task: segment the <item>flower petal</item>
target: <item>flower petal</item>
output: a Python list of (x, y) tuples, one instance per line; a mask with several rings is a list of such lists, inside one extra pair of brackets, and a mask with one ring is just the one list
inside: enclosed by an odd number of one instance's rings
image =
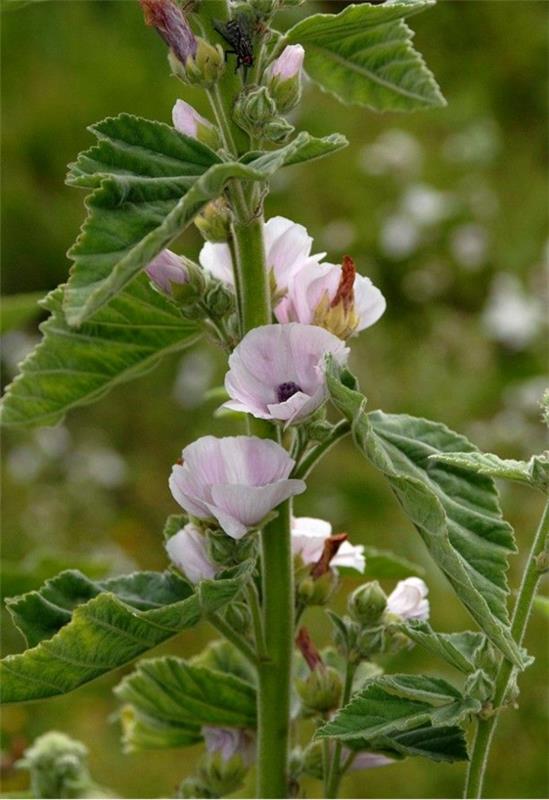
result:
[(306, 487), (304, 481), (293, 479), (279, 481), (265, 486), (224, 485), (220, 486), (212, 486), (212, 502), (210, 510), (215, 516), (226, 533), (236, 539), (241, 538), (248, 529), (261, 522), (268, 513), (290, 497), (304, 492)]
[(228, 244), (224, 243), (218, 243), (206, 242), (201, 249), (199, 256), (199, 261), (202, 267), (206, 270), (213, 276), (227, 285), (233, 287), (234, 285), (234, 273), (231, 252)]

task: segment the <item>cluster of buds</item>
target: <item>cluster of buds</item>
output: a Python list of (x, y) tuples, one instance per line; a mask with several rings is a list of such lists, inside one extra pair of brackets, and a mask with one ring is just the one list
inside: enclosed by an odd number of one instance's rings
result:
[(297, 679), (296, 684), (297, 691), (302, 702), (306, 713), (315, 713), (326, 714), (339, 707), (342, 691), (342, 681), (338, 672), (324, 663), (306, 628), (302, 627), (299, 631), (296, 640), (296, 644), (302, 655), (310, 671), (306, 679)]
[(233, 113), (233, 117), (236, 124), (254, 138), (280, 144), (286, 141), (295, 128), (278, 114), (276, 103), (266, 86), (260, 86), (244, 90), (236, 101)]
[(146, 24), (155, 28), (170, 49), (169, 60), (173, 73), (186, 83), (210, 89), (219, 79), (225, 70), (225, 61), (223, 49), (218, 45), (213, 45), (200, 37), (196, 37), (180, 7), (172, 0), (139, 0), (143, 9)]

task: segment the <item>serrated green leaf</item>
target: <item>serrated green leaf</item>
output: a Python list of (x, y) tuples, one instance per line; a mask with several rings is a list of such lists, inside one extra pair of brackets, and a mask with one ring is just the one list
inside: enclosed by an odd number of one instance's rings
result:
[(375, 678), (327, 723), (317, 730), (316, 738), (337, 738), (344, 741), (351, 740), (355, 750), (361, 738), (369, 745), (411, 730), (422, 729), (426, 726), (439, 727), (455, 726), (471, 714), (480, 711), (480, 701), (465, 697), (454, 687), (442, 679), (423, 676), (405, 675), (392, 675)]
[(511, 634), (507, 607), (508, 587), (506, 577), (508, 554), (516, 550), (512, 529), (502, 518), (496, 489), (492, 478), (473, 474), (452, 466), (434, 462), (430, 456), (454, 452), (474, 451), (473, 445), (441, 424), (404, 415), (388, 415), (378, 411), (366, 414), (365, 401), (360, 393), (344, 386), (337, 377), (335, 368), (332, 364), (328, 370), (328, 382), (333, 402), (352, 423), (352, 434), (358, 447), (373, 465), (384, 473), (406, 513), (414, 524), (434, 559), (450, 581), (457, 595), (486, 634), (508, 659), (521, 668), (523, 664), (521, 653)]
[[(298, 147), (289, 152), (282, 165), (287, 166), (295, 165), (325, 157), (342, 149), (348, 145), (348, 141), (346, 137), (339, 133), (335, 133), (322, 138), (317, 138), (303, 131), (298, 138), (300, 143)], [(254, 151), (244, 155), (240, 160), (244, 163), (250, 163), (265, 153), (262, 151)]]
[[(162, 658), (142, 661), (136, 671), (123, 679), (115, 689), (115, 694), (132, 709), (130, 724), (126, 725), (124, 741), (126, 749), (133, 751), (150, 747), (171, 747), (194, 743), (201, 738), (200, 730), (203, 725), (223, 727), (256, 728), (256, 690), (251, 684), (233, 675), (191, 664), (181, 659), (169, 656)], [(123, 712), (128, 715), (127, 705)]]
[(257, 675), (255, 670), (250, 663), (240, 652), (236, 647), (226, 640), (218, 640), (210, 642), (202, 652), (189, 661), (196, 666), (204, 667), (235, 676), (253, 685), (256, 683)]
[(291, 144), (282, 149), (261, 156), (247, 165), (240, 163), (216, 163), (189, 184), (189, 178), (135, 178), (122, 180), (118, 177), (103, 178), (99, 187), (86, 200), (88, 215), (76, 242), (69, 252), (69, 256), (74, 262), (66, 288), (63, 306), (68, 324), (79, 326), (126, 287), (151, 260), (186, 228), (206, 203), (220, 195), (230, 180), (265, 181), (299, 148), (304, 140), (298, 136)]
[(434, 5), (430, 0), (413, 0), (382, 5), (350, 5), (339, 14), (317, 14), (305, 18), (288, 31), (286, 38), (291, 43), (302, 44), (305, 48), (305, 69), (313, 80), (344, 103), (363, 105), (378, 111), (409, 111), (422, 108), (444, 106), (445, 101), (435, 80), (420, 54), (412, 46), (413, 33), (402, 20)]
[(151, 288), (146, 276), (141, 276), (115, 298), (95, 316), (94, 320), (75, 330), (67, 324), (61, 305), (64, 288), (60, 287), (47, 296), (42, 304), (52, 315), (39, 327), (45, 337), (23, 362), (20, 373), (8, 388), (2, 402), (0, 418), (2, 424), (13, 426), (52, 425), (61, 420), (70, 409), (96, 400), (118, 384), (134, 378), (156, 365), (162, 356), (193, 345), (200, 333), (196, 325), (182, 318), (176, 307)]
[(475, 660), (475, 654), (482, 645), (485, 640), (484, 634), (469, 631), (447, 634), (435, 632), (427, 622), (419, 620), (410, 620), (409, 622), (399, 625), (399, 629), (411, 639), (434, 655), (441, 657), (448, 663), (466, 674), (474, 672), (477, 667)]
[[(464, 732), (459, 726), (441, 726), (435, 727), (428, 726), (416, 730), (399, 733), (384, 740), (378, 740), (377, 747), (386, 744), (388, 748), (393, 749), (400, 755), (427, 758), (436, 762), (451, 762), (468, 760), (467, 745)], [(351, 743), (347, 741), (347, 746), (352, 747)]]
[(363, 551), (366, 559), (365, 577), (377, 579), (388, 579), (399, 580), (411, 576), (423, 576), (425, 572), (424, 568), (418, 564), (409, 560), (390, 551), (366, 546)]
[(537, 456), (533, 456), (528, 462), (509, 459), (502, 459), (492, 453), (467, 452), (433, 456), (437, 461), (455, 466), (460, 468), (496, 478), (511, 480), (526, 484), (545, 492), (549, 491), (549, 451)]
[(3, 703), (37, 700), (66, 693), (133, 660), (140, 655), (197, 623), (203, 615), (218, 609), (238, 594), (242, 586), (242, 570), (251, 567), (244, 564), (239, 571), (228, 572), (218, 580), (201, 582), (195, 591), (173, 573), (144, 572), (95, 582), (77, 571), (68, 571), (45, 583), (41, 589), (10, 600), (6, 603), (16, 625), (25, 637), (31, 649), (19, 654), (6, 656), (0, 663)]
[(112, 177), (123, 183), (132, 179), (189, 178), (189, 185), (211, 166), (221, 161), (216, 153), (196, 139), (180, 133), (166, 124), (137, 117), (126, 112), (114, 117), (110, 117), (88, 128), (99, 140), (99, 144), (81, 153), (75, 162), (69, 165), (67, 181), (70, 185), (97, 188), (105, 177)]
[(41, 312), (39, 302), (44, 296), (44, 292), (32, 292), (20, 294), (5, 295), (0, 298), (0, 334), (22, 327), (37, 317)]

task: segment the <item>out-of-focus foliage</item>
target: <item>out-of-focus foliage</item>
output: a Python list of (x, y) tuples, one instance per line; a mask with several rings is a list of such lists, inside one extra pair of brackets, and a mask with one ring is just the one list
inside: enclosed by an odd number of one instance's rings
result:
[[(317, 137), (338, 129), (352, 145), (319, 164), (293, 167), (278, 173), (267, 211), (302, 221), (332, 262), (349, 252), (386, 295), (389, 307), (382, 321), (353, 344), (353, 364), (371, 408), (440, 420), (489, 451), (506, 458), (525, 459), (543, 447), (538, 404), (545, 384), (546, 352), (543, 336), (546, 230), (546, 9), (544, 3), (444, 3), (414, 19), (417, 49), (424, 53), (448, 100), (448, 108), (402, 116), (343, 107), (311, 86), (306, 91), (299, 124)], [(176, 510), (166, 485), (169, 469), (184, 444), (205, 433), (225, 434), (233, 423), (222, 417), (213, 419), (215, 398), (202, 405), (203, 394), (223, 381), (224, 356), (202, 344), (184, 354), (171, 356), (155, 371), (111, 393), (97, 404), (73, 412), (61, 428), (5, 433), (3, 547), (10, 570), (9, 594), (38, 586), (63, 563), (85, 569), (94, 561), (98, 576), (165, 567), (161, 532), (166, 515)], [(5, 13), (3, 20), (3, 68), (4, 74), (3, 293), (46, 292), (66, 279), (68, 263), (64, 255), (85, 217), (79, 194), (62, 183), (67, 163), (93, 142), (85, 126), (122, 111), (169, 122), (172, 104), (179, 95), (208, 113), (192, 89), (182, 94), (176, 81), (168, 77), (164, 46), (143, 25), (138, 3), (89, 1), (36, 3)], [(121, 796), (167, 796), (192, 768), (196, 750), (158, 752), (153, 759), (121, 754), (120, 727), (112, 717), (117, 705), (111, 691), (126, 669), (63, 698), (4, 710), (2, 738), (5, 791), (27, 787), (25, 775), (10, 768), (30, 741), (50, 728), (63, 730), (87, 743), (93, 777)], [(355, 542), (393, 551), (425, 567), (435, 630), (458, 630), (471, 624), (382, 480), (354, 451), (350, 442), (338, 447), (310, 481), (310, 491), (297, 501), (297, 513), (324, 516)], [(548, 662), (542, 643), (547, 623), (543, 614), (534, 612), (526, 646), (537, 658), (521, 686), (520, 711), (503, 714), (488, 777), (492, 796), (546, 797), (549, 789), (542, 753), (547, 727), (541, 684)], [(463, 765), (434, 765), (420, 759), (352, 775), (344, 785), (348, 797), (401, 795), (404, 780), (408, 797), (460, 795)], [(510, 583), (516, 588), (517, 572), (542, 504), (526, 486), (501, 484), (502, 504), (515, 529), (522, 556), (511, 558)], [(6, 383), (38, 335), (33, 322), (2, 337), (2, 372)], [(204, 624), (153, 652), (192, 657), (213, 632)], [(432, 672), (432, 655), (418, 647), (386, 660), (389, 672)], [(22, 648), (23, 641), (6, 620), (3, 630), (6, 653)], [(189, 229), (180, 242), (190, 256), (197, 254), (201, 238)], [(301, 11), (333, 11), (336, 3), (310, 3), (284, 20), (290, 25)], [(312, 611), (307, 623), (320, 639), (327, 625)], [(45, 572), (43, 554), (52, 559), (51, 573)], [(320, 787), (311, 780), (310, 797)], [(345, 575), (346, 590), (356, 581)]]

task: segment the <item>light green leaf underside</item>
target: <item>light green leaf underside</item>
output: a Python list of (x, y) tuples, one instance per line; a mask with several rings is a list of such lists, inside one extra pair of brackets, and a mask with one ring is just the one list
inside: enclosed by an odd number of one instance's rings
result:
[[(146, 572), (100, 581), (92, 581), (78, 571), (67, 571), (44, 584), (41, 589), (10, 600), (7, 605), (16, 625), (26, 638), (30, 648), (21, 654), (7, 656), (0, 664), (3, 703), (30, 701), (67, 693), (131, 661), (140, 655), (197, 623), (203, 615), (216, 610), (234, 598), (242, 587), (242, 576), (239, 572), (215, 581), (203, 581), (193, 590), (188, 584), (170, 572), (162, 573)], [(245, 563), (240, 570), (246, 571), (251, 566)]]
[(166, 124), (123, 113), (116, 117), (110, 117), (88, 128), (99, 140), (99, 144), (81, 153), (75, 162), (69, 165), (67, 183), (78, 186), (96, 188), (104, 177), (116, 177), (123, 185), (124, 179), (196, 178), (221, 160), (216, 153), (196, 139), (181, 134)]
[(549, 451), (538, 456), (534, 456), (527, 462), (509, 459), (502, 459), (494, 454), (473, 452), (455, 453), (432, 457), (438, 461), (495, 478), (511, 480), (526, 484), (546, 492), (549, 488)]
[(412, 1), (373, 6), (369, 4), (350, 5), (339, 14), (318, 14), (305, 18), (287, 32), (287, 38), (290, 43), (302, 44), (305, 48), (305, 68), (310, 77), (325, 90), (333, 94), (344, 103), (362, 105), (378, 111), (409, 111), (421, 108), (443, 106), (445, 101), (435, 80), (420, 54), (412, 46), (413, 33), (402, 20), (434, 5), (428, 0)]
[(137, 670), (126, 678), (114, 689), (117, 696), (126, 704), (123, 710), (124, 740), (125, 749), (129, 751), (163, 747), (183, 746), (200, 740), (202, 725), (222, 727), (256, 728), (256, 690), (251, 684), (230, 674), (189, 663), (173, 656), (141, 662)]
[[(287, 155), (284, 160), (282, 166), (289, 166), (296, 165), (328, 156), (344, 148), (348, 145), (348, 141), (346, 137), (339, 133), (335, 133), (322, 138), (317, 138), (305, 132), (301, 132), (297, 138), (301, 144), (287, 152)], [(262, 150), (245, 154), (241, 159), (243, 163), (249, 163), (264, 154)]]
[(508, 592), (506, 576), (508, 554), (516, 550), (512, 529), (501, 517), (497, 492), (492, 479), (433, 461), (430, 456), (452, 452), (474, 451), (474, 447), (467, 440), (440, 424), (404, 415), (388, 415), (378, 411), (366, 414), (364, 410), (364, 398), (360, 393), (343, 385), (331, 370), (328, 379), (332, 398), (336, 405), (351, 421), (355, 443), (373, 465), (385, 474), (403, 508), (420, 533), (431, 555), (450, 581), (458, 597), (494, 644), (517, 666), (523, 666), (520, 652), (511, 635), (506, 603)]
[(60, 421), (70, 409), (96, 400), (119, 383), (129, 380), (153, 367), (163, 355), (190, 346), (199, 336), (198, 327), (182, 318), (177, 309), (150, 286), (147, 277), (142, 275), (96, 314), (93, 320), (76, 329), (67, 325), (61, 306), (64, 287), (57, 288), (41, 304), (52, 314), (40, 327), (44, 338), (23, 362), (20, 373), (7, 390), (2, 402), (0, 417), (2, 424), (14, 426), (52, 425)]
[(316, 738), (337, 738), (344, 741), (352, 740), (354, 749), (358, 749), (361, 739), (372, 744), (408, 731), (421, 729), (427, 726), (448, 728), (459, 724), (468, 716), (481, 710), (479, 701), (462, 696), (458, 690), (442, 679), (423, 676), (403, 675), (393, 675), (375, 678), (329, 721), (317, 731)]
[(438, 656), (457, 669), (466, 674), (474, 672), (478, 666), (475, 662), (476, 655), (486, 639), (482, 633), (468, 631), (448, 634), (435, 632), (427, 622), (417, 620), (413, 620), (399, 626), (400, 630), (417, 644), (423, 647), (432, 654)]
[(10, 295), (5, 295), (0, 298), (0, 335), (14, 329), (21, 328), (40, 314), (40, 309), (39, 302), (44, 296), (44, 292), (33, 292), (29, 293)]
[(265, 181), (289, 158), (302, 147), (305, 139), (299, 135), (292, 143), (281, 150), (262, 155), (249, 164), (235, 163), (216, 163), (198, 176), (152, 178), (119, 176), (103, 177), (99, 186), (86, 200), (88, 215), (77, 241), (68, 254), (74, 262), (64, 296), (64, 311), (69, 325), (79, 326), (125, 288), (152, 259), (182, 233), (206, 203), (220, 195), (230, 180)]
[(389, 579), (398, 580), (403, 579), (409, 576), (423, 576), (425, 572), (424, 568), (418, 564), (409, 560), (390, 551), (366, 546), (364, 550), (366, 561), (365, 577), (379, 579)]
[[(426, 726), (415, 730), (398, 733), (390, 737), (382, 737), (377, 740), (376, 746), (384, 751), (393, 750), (401, 756), (423, 757), (436, 762), (451, 762), (467, 760), (468, 756), (466, 740), (463, 730), (459, 727), (455, 726)], [(351, 749), (363, 749), (372, 750), (372, 745), (361, 740), (347, 740), (345, 745)]]

